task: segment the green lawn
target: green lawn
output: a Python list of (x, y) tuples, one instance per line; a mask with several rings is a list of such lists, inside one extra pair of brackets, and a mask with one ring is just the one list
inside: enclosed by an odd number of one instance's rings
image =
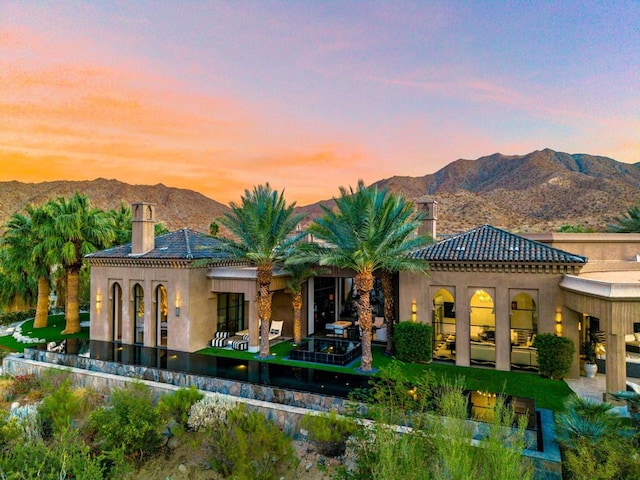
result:
[[(89, 338), (89, 327), (82, 327), (81, 332), (76, 334), (68, 335), (60, 334), (65, 326), (65, 321), (64, 314), (52, 315), (48, 317), (48, 327), (33, 329), (33, 319), (27, 320), (22, 324), (22, 334), (31, 337), (44, 339), (48, 342), (54, 341), (59, 342), (65, 339), (72, 338)], [(0, 337), (0, 345), (16, 352), (23, 352), (25, 348), (33, 347), (38, 344), (29, 344), (17, 342), (12, 335)], [(89, 321), (89, 313), (80, 313), (80, 322)]]
[[(423, 375), (426, 371), (431, 370), (439, 379), (454, 379), (463, 376), (465, 387), (470, 390), (480, 390), (530, 398), (535, 399), (537, 407), (550, 409), (556, 411), (562, 410), (566, 399), (573, 393), (564, 381), (545, 379), (535, 373), (521, 372), (508, 372), (482, 368), (460, 367), (450, 364), (433, 363), (428, 365), (420, 364), (405, 364), (406, 373), (412, 378), (417, 378)], [(256, 354), (247, 352), (208, 347), (198, 352), (202, 354), (249, 360), (267, 361), (272, 363), (345, 373), (358, 374), (356, 370), (360, 365), (359, 361), (345, 367), (316, 364), (294, 361), (286, 359), (292, 345), (291, 342), (283, 342), (270, 348), (274, 358), (267, 360), (256, 359)], [(380, 368), (391, 363), (394, 358), (384, 355), (384, 347), (373, 346), (373, 363), (375, 368)]]

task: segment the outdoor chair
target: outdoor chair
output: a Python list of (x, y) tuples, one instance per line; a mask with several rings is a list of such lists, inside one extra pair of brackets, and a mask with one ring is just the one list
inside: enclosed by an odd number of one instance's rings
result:
[(269, 333), (269, 339), (270, 341), (275, 339), (281, 336), (282, 335), (283, 321), (274, 321), (271, 323), (271, 327)]
[(220, 348), (227, 347), (229, 338), (231, 334), (229, 333), (231, 332), (223, 331), (220, 331), (216, 332), (214, 337), (211, 342), (211, 346)]

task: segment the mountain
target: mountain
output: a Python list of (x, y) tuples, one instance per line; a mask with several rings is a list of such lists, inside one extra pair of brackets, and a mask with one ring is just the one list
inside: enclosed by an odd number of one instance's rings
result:
[[(432, 174), (419, 177), (396, 176), (378, 181), (377, 185), (414, 200), (426, 194), (439, 202), (438, 233), (461, 232), (485, 223), (516, 232), (556, 231), (562, 224), (581, 225), (592, 230), (603, 230), (612, 219), (622, 214), (640, 199), (640, 164), (625, 164), (609, 158), (584, 154), (571, 154), (546, 149), (523, 155), (506, 156), (498, 153), (473, 160), (459, 159)], [(227, 210), (226, 206), (194, 191), (158, 185), (131, 185), (115, 180), (97, 179), (92, 181), (57, 181), (40, 183), (0, 182), (0, 223), (4, 224), (11, 214), (23, 210), (28, 203), (39, 204), (60, 196), (70, 196), (77, 190), (88, 196), (94, 206), (104, 209), (118, 208), (121, 202), (147, 201), (157, 203), (159, 219), (171, 230), (187, 227), (207, 233), (210, 222)], [(307, 221), (321, 213), (321, 205), (332, 206), (332, 199), (297, 208), (307, 215)]]
[(0, 224), (4, 224), (13, 213), (23, 211), (27, 204), (39, 205), (57, 197), (70, 197), (77, 191), (87, 196), (91, 201), (92, 206), (105, 210), (120, 208), (121, 201), (130, 206), (132, 202), (144, 201), (158, 204), (157, 212), (158, 218), (170, 231), (186, 227), (206, 233), (212, 220), (228, 210), (226, 206), (201, 194), (191, 190), (168, 187), (162, 184), (152, 185), (130, 185), (117, 180), (100, 178), (92, 181), (57, 181), (38, 183), (0, 182)]
[[(556, 231), (562, 224), (580, 225), (597, 231), (602, 230), (616, 217), (622, 214), (640, 198), (640, 164), (625, 164), (610, 158), (583, 154), (571, 154), (546, 149), (523, 155), (506, 156), (498, 153), (473, 160), (456, 160), (435, 173), (419, 177), (396, 176), (376, 182), (377, 187), (385, 187), (414, 201), (425, 194), (438, 201), (438, 233), (456, 233), (487, 223), (497, 227), (519, 232)], [(329, 200), (301, 208), (312, 216), (320, 210), (319, 204), (332, 205)]]

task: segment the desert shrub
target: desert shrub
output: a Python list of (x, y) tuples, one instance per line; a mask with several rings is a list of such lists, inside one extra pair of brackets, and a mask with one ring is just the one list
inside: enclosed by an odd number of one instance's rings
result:
[(43, 370), (39, 377), (40, 381), (40, 387), (45, 394), (53, 392), (64, 383), (71, 381), (71, 372), (72, 371), (58, 368), (48, 368)]
[(9, 412), (4, 411), (0, 411), (0, 457), (5, 449), (11, 449), (15, 442), (23, 441), (24, 437), (24, 430), (16, 418), (9, 415)]
[[(100, 480), (106, 477), (103, 455), (96, 456), (92, 455), (89, 448), (80, 441), (75, 431), (69, 430), (61, 440), (50, 444), (40, 441), (26, 442), (17, 444), (10, 450), (5, 452), (0, 458), (0, 471), (4, 480), (19, 480), (36, 478), (46, 480), (54, 480), (76, 478), (86, 480)], [(125, 473), (119, 470), (118, 474)], [(108, 478), (117, 478), (110, 475)]]
[(572, 448), (566, 450), (564, 466), (569, 474), (569, 478), (573, 480), (598, 480), (621, 479), (640, 479), (640, 453), (637, 447), (633, 446), (629, 440), (622, 437), (613, 438), (609, 437), (600, 440), (596, 445), (585, 439), (579, 439)]
[(203, 396), (193, 384), (188, 388), (181, 388), (170, 394), (164, 395), (158, 402), (157, 408), (160, 415), (166, 421), (172, 419), (177, 423), (183, 427), (187, 426), (188, 419), (191, 406), (203, 398)]
[(231, 477), (241, 480), (268, 480), (280, 477), (296, 467), (298, 461), (293, 448), (291, 439), (277, 428), (273, 422), (269, 421), (259, 412), (248, 410), (244, 404), (240, 404), (226, 413), (225, 419), (211, 429), (211, 433), (207, 438), (205, 447), (209, 452), (211, 466), (219, 473), (226, 477)]
[(327, 456), (334, 457), (344, 454), (346, 447), (346, 442), (351, 435), (357, 430), (357, 425), (353, 419), (346, 417), (337, 415), (335, 411), (332, 411), (328, 414), (322, 414), (314, 415), (308, 414), (303, 417), (300, 426), (308, 431), (308, 437), (316, 446), (320, 453)]
[(552, 334), (538, 334), (535, 339), (534, 346), (537, 350), (539, 373), (544, 377), (555, 379), (561, 379), (568, 373), (573, 362), (573, 356), (575, 352), (575, 346), (570, 339)]
[(14, 421), (20, 429), (22, 433), (22, 437), (27, 441), (35, 441), (41, 439), (41, 431), (37, 408), (35, 405), (23, 405), (25, 406), (20, 406), (11, 410), (9, 414), (9, 421)]
[(397, 324), (394, 328), (393, 339), (396, 351), (397, 360), (409, 362), (427, 362), (432, 360), (432, 326), (425, 324), (406, 321)]
[(71, 427), (73, 419), (80, 418), (88, 409), (87, 397), (83, 394), (84, 390), (79, 390), (73, 389), (70, 380), (67, 379), (47, 396), (43, 400), (38, 409), (44, 434), (59, 434)]
[(121, 448), (126, 455), (135, 459), (139, 459), (156, 450), (161, 445), (161, 419), (153, 403), (151, 390), (142, 383), (134, 382), (123, 388), (114, 390), (111, 396), (110, 405), (96, 410), (91, 413), (89, 420), (88, 427), (95, 437), (97, 446), (104, 452), (111, 452)]
[(213, 393), (206, 396), (191, 406), (188, 419), (187, 426), (191, 429), (196, 431), (214, 426), (225, 419), (227, 412), (235, 407), (236, 402), (227, 396), (216, 393)]
[(12, 387), (12, 391), (13, 395), (25, 395), (35, 390), (39, 390), (41, 386), (41, 383), (38, 377), (33, 374), (27, 374), (23, 375), (15, 375)]

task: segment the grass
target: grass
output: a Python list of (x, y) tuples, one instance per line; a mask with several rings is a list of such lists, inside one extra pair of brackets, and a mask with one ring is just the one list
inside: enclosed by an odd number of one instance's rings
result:
[[(61, 333), (65, 326), (65, 319), (63, 313), (58, 315), (50, 315), (48, 318), (48, 326), (43, 328), (33, 328), (34, 319), (26, 320), (22, 325), (22, 334), (28, 336), (43, 339), (47, 339), (45, 343), (53, 341), (58, 342), (70, 338), (89, 338), (89, 327), (82, 327), (81, 332), (69, 335), (64, 335)], [(39, 344), (29, 344), (16, 341), (12, 335), (0, 337), (0, 345), (15, 352), (23, 352), (25, 348), (33, 347)], [(80, 322), (89, 321), (89, 313), (80, 313)]]
[[(403, 367), (409, 378), (419, 378), (428, 371), (432, 371), (441, 380), (463, 377), (465, 388), (471, 390), (481, 390), (496, 393), (500, 393), (534, 399), (537, 407), (560, 411), (564, 409), (564, 405), (568, 397), (572, 395), (572, 391), (565, 382), (543, 378), (536, 373), (499, 371), (494, 369), (467, 367), (460, 367), (450, 364), (433, 363), (429, 364), (407, 364)], [(246, 360), (263, 361), (283, 365), (296, 366), (321, 370), (352, 374), (359, 374), (356, 370), (360, 365), (359, 360), (346, 367), (317, 364), (295, 361), (286, 359), (293, 344), (287, 341), (271, 347), (271, 353), (276, 356), (267, 360), (261, 360), (253, 353), (209, 347), (196, 353)], [(395, 359), (384, 354), (384, 347), (374, 346), (372, 350), (374, 368), (381, 368), (391, 363)]]

